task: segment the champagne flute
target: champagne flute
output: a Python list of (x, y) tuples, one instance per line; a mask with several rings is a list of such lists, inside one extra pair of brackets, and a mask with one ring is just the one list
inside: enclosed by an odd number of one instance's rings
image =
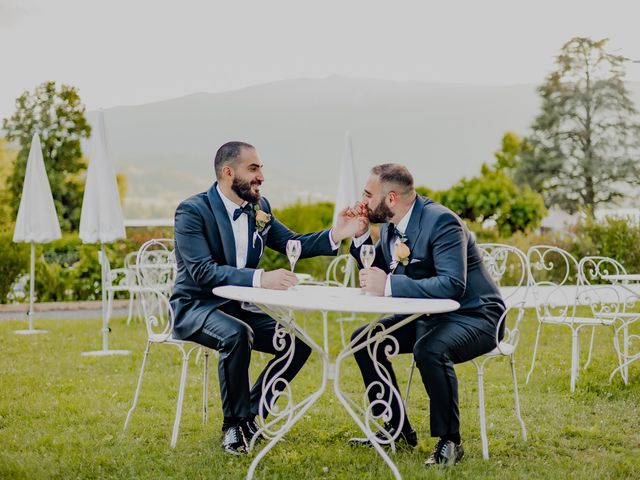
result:
[(300, 256), (301, 252), (301, 241), (292, 239), (287, 241), (286, 248), (286, 254), (289, 260), (291, 268), (291, 272), (294, 272), (294, 268), (297, 261)]
[(360, 258), (364, 268), (370, 268), (374, 261), (375, 257), (375, 246), (370, 244), (365, 244), (361, 246), (360, 253)]

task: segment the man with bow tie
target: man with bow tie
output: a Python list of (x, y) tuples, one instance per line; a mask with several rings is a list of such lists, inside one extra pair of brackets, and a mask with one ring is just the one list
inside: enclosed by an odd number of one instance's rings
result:
[[(240, 303), (215, 296), (211, 290), (217, 286), (232, 285), (283, 290), (297, 284), (297, 276), (287, 270), (264, 271), (257, 267), (265, 246), (285, 254), (287, 240), (297, 239), (301, 241), (302, 258), (320, 255), (335, 255), (342, 239), (352, 236), (362, 225), (344, 210), (331, 230), (301, 235), (290, 230), (273, 216), (269, 202), (259, 192), (264, 179), (261, 160), (254, 146), (243, 142), (228, 142), (218, 149), (214, 163), (216, 181), (208, 191), (190, 197), (178, 206), (175, 216), (175, 253), (177, 264), (177, 276), (171, 303), (174, 313), (174, 334), (177, 338), (192, 341), (219, 351), (218, 366), (223, 415), (223, 448), (228, 454), (239, 455), (247, 452), (247, 443), (258, 430), (254, 420), (258, 412), (262, 384), (270, 365), (278, 361), (287, 350), (276, 351), (272, 343), (276, 322), (266, 314), (243, 308)], [(275, 356), (250, 389), (248, 371), (252, 350), (269, 353)], [(296, 338), (294, 357), (281, 377), (290, 382), (310, 355), (310, 348)], [(274, 391), (269, 389), (267, 403), (274, 397)]]
[[(440, 439), (424, 465), (453, 464), (462, 459), (463, 451), (459, 427), (458, 390), (454, 364), (467, 361), (492, 350), (496, 345), (496, 327), (505, 307), (498, 289), (485, 268), (473, 236), (460, 218), (444, 206), (416, 194), (411, 174), (406, 167), (396, 164), (383, 164), (373, 168), (367, 180), (361, 202), (351, 214), (381, 225), (374, 262), (371, 268), (359, 270), (361, 289), (372, 295), (400, 297), (453, 299), (460, 303), (460, 309), (450, 313), (422, 317), (389, 334), (397, 340), (400, 353), (412, 353), (430, 399), (430, 421), (431, 435)], [(389, 397), (388, 387), (381, 379), (367, 348), (354, 353), (368, 391), (370, 401)], [(396, 442), (413, 447), (417, 446), (417, 437), (407, 417), (400, 425), (402, 403), (391, 402), (391, 417), (383, 429), (394, 436), (400, 430)], [(359, 256), (361, 245), (372, 243), (367, 225), (357, 232), (350, 250), (362, 267)], [(391, 363), (386, 356), (384, 343), (376, 349), (378, 363), (390, 374), (392, 383), (398, 387)], [(380, 321), (387, 328), (403, 317), (393, 316)], [(351, 444), (369, 444), (369, 439), (351, 439)], [(385, 413), (379, 404), (372, 411), (376, 416)], [(363, 327), (353, 332), (352, 341), (362, 332)], [(377, 432), (376, 437), (386, 438), (385, 432)]]

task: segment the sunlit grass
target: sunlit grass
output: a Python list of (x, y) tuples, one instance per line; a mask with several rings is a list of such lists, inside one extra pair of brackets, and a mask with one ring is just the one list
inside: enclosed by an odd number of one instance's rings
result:
[[(0, 478), (226, 478), (244, 478), (252, 457), (233, 458), (223, 454), (219, 446), (221, 421), (215, 357), (210, 370), (210, 421), (203, 426), (201, 414), (202, 364), (191, 363), (181, 429), (176, 450), (168, 447), (176, 404), (180, 358), (174, 349), (161, 346), (152, 349), (139, 406), (125, 435), (121, 430), (134, 393), (146, 334), (141, 324), (126, 325), (122, 319), (113, 321), (110, 342), (112, 348), (133, 350), (131, 356), (94, 358), (79, 356), (82, 351), (100, 349), (99, 321), (38, 321), (38, 327), (50, 330), (48, 335), (18, 336), (11, 332), (26, 325), (20, 321), (0, 321)], [(395, 453), (394, 457), (404, 478), (640, 478), (640, 362), (630, 367), (631, 383), (626, 387), (618, 377), (610, 384), (607, 379), (616, 362), (609, 329), (600, 329), (593, 361), (587, 371), (581, 373), (574, 395), (569, 393), (570, 336), (568, 330), (550, 327), (543, 330), (539, 362), (529, 385), (524, 385), (532, 350), (535, 323), (530, 313), (525, 320), (517, 364), (523, 413), (530, 439), (523, 443), (514, 415), (510, 372), (506, 361), (490, 363), (485, 372), (490, 460), (482, 460), (479, 432), (475, 369), (470, 365), (458, 365), (462, 430), (466, 453), (464, 461), (453, 469), (424, 470), (422, 463), (433, 443), (428, 430), (428, 401), (417, 375), (410, 398), (410, 416), (421, 440), (417, 451)], [(356, 426), (337, 401), (330, 385), (325, 395), (258, 467), (256, 478), (391, 479), (390, 470), (371, 449), (347, 447), (346, 439), (359, 433)], [(296, 393), (308, 394), (316, 388), (320, 377), (320, 359), (313, 357), (295, 382)], [(359, 400), (362, 392), (361, 378), (352, 360), (347, 366), (343, 385)], [(320, 345), (322, 340), (320, 316), (309, 316), (305, 322)], [(403, 386), (406, 381), (410, 358), (405, 355), (394, 361)], [(254, 378), (266, 359), (256, 354), (252, 368)], [(339, 328), (332, 322), (331, 340), (336, 348), (339, 342)], [(586, 331), (581, 344), (588, 345)]]

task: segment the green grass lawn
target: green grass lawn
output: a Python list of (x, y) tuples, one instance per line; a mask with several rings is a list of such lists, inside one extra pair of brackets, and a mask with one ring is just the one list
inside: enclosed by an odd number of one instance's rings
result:
[[(212, 478), (237, 479), (245, 475), (253, 455), (238, 459), (223, 454), (219, 445), (221, 421), (215, 358), (211, 359), (209, 422), (203, 426), (201, 414), (201, 364), (191, 363), (178, 446), (172, 450), (169, 445), (176, 403), (180, 358), (174, 349), (163, 346), (152, 348), (139, 404), (127, 433), (121, 431), (132, 400), (146, 336), (142, 323), (127, 326), (122, 318), (112, 321), (111, 348), (133, 350), (131, 356), (94, 358), (79, 356), (82, 351), (100, 349), (99, 320), (37, 321), (37, 327), (49, 329), (48, 335), (18, 336), (11, 331), (27, 326), (24, 321), (0, 321), (0, 478), (166, 478), (187, 479)], [(532, 351), (536, 324), (530, 311), (523, 323), (517, 361), (523, 414), (530, 440), (523, 442), (515, 419), (509, 367), (506, 361), (490, 363), (485, 372), (490, 460), (482, 460), (479, 432), (475, 370), (471, 364), (458, 366), (462, 431), (466, 456), (455, 468), (427, 470), (421, 464), (434, 442), (428, 435), (428, 401), (418, 376), (413, 386), (409, 412), (420, 439), (419, 449), (393, 455), (404, 478), (594, 478), (640, 478), (640, 362), (630, 368), (631, 383), (625, 386), (618, 376), (610, 385), (608, 377), (616, 362), (609, 329), (600, 329), (595, 354), (589, 369), (580, 375), (575, 394), (569, 394), (570, 330), (548, 326), (543, 332), (538, 365), (529, 385), (524, 385)], [(345, 441), (360, 432), (328, 387), (326, 394), (260, 464), (255, 478), (276, 479), (391, 479), (390, 470), (372, 449), (348, 447)], [(294, 383), (299, 393), (311, 393), (320, 378), (320, 360), (312, 357)], [(348, 362), (344, 384), (359, 399), (363, 390), (355, 362)], [(410, 358), (404, 354), (394, 361), (403, 387), (406, 380)], [(321, 344), (320, 316), (309, 316), (305, 322)], [(266, 359), (256, 355), (251, 369), (254, 378)], [(339, 329), (332, 321), (332, 342), (339, 345)], [(582, 338), (585, 347), (588, 339), (586, 332)]]

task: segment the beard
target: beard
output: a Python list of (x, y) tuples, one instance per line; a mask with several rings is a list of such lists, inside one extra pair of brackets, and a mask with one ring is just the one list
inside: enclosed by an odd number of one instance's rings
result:
[(241, 199), (250, 203), (257, 203), (261, 198), (259, 193), (255, 194), (252, 190), (252, 186), (256, 185), (260, 186), (262, 182), (256, 180), (254, 181), (247, 181), (235, 176), (232, 182), (231, 188)]
[(375, 209), (369, 210), (368, 215), (369, 221), (372, 223), (385, 223), (389, 221), (394, 215), (390, 208), (382, 201)]

